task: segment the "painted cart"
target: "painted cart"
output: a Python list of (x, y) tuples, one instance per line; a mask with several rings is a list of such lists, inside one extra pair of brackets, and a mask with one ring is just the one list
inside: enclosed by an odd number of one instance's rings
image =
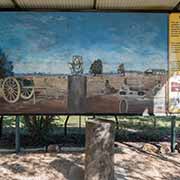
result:
[(6, 102), (11, 103), (16, 103), (20, 98), (24, 100), (28, 100), (32, 98), (34, 93), (33, 82), (33, 80), (24, 78), (6, 77), (7, 78), (0, 79), (0, 96), (3, 97)]

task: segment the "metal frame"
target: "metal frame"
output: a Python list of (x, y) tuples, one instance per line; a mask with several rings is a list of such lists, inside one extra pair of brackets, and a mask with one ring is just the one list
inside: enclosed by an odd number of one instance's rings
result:
[(17, 155), (20, 151), (20, 117), (18, 116), (16, 116), (16, 130), (15, 133), (16, 131), (15, 139), (15, 143), (16, 153)]
[(173, 152), (175, 152), (176, 138), (176, 118), (174, 115), (171, 120), (171, 152), (175, 153)]
[[(93, 9), (55, 9), (49, 8), (51, 9), (25, 8), (21, 8), (16, 1), (17, 0), (12, 0), (13, 4), (14, 4), (15, 8), (6, 8), (0, 9), (0, 12), (8, 12), (6, 11), (13, 12), (89, 12), (94, 13), (98, 12), (111, 13), (167, 13), (167, 14), (171, 13), (175, 13), (175, 12), (179, 13), (178, 9), (180, 5), (180, 3), (178, 3), (176, 7), (172, 10), (114, 10), (106, 9), (100, 10), (102, 9), (96, 9), (96, 0), (94, 0), (94, 5)], [(20, 151), (20, 115), (67, 115), (67, 117), (64, 125), (65, 129), (65, 135), (67, 135), (67, 125), (69, 118), (69, 116), (75, 115), (88, 116), (92, 116), (105, 115), (114, 116), (116, 121), (116, 125), (118, 125), (118, 120), (117, 116), (119, 115), (124, 116), (138, 116), (138, 115), (142, 116), (142, 114), (125, 114), (115, 113), (117, 114), (111, 113), (66, 113), (58, 112), (56, 113), (50, 113), (52, 114), (46, 113), (35, 113), (37, 114), (32, 113), (24, 114), (20, 113), (4, 114), (0, 115), (0, 116), (4, 116), (6, 115), (11, 116), (16, 115), (16, 139), (15, 137), (16, 145), (16, 153), (19, 153)], [(173, 152), (175, 151), (176, 131), (176, 117), (174, 116), (172, 116), (171, 125), (171, 151)], [(165, 117), (163, 116), (156, 116), (159, 117)], [(165, 115), (166, 117), (169, 115)]]

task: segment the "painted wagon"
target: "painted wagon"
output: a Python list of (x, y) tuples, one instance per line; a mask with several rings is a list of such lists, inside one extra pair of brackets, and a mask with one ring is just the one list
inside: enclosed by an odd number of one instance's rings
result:
[(156, 84), (152, 89), (146, 90), (141, 90), (135, 89), (137, 90), (131, 90), (127, 91), (121, 90), (118, 92), (119, 98), (120, 96), (119, 108), (119, 112), (124, 113), (145, 114), (148, 112), (148, 114), (159, 113), (165, 113), (166, 111), (167, 102), (163, 101), (165, 100), (165, 94), (163, 96), (163, 92), (165, 93), (165, 89), (164, 88), (161, 84)]
[(28, 100), (32, 98), (34, 93), (33, 80), (25, 78), (7, 77), (6, 78), (0, 79), (0, 96), (3, 97), (6, 102), (11, 103), (16, 103), (20, 98), (24, 100)]
[(121, 89), (118, 93), (119, 99), (120, 99), (119, 104), (119, 112), (122, 113), (137, 113), (141, 114), (143, 113), (145, 109), (143, 108), (146, 108), (151, 109), (148, 107), (152, 105), (151, 104), (152, 99), (146, 97), (146, 93), (145, 91), (133, 90), (126, 91), (122, 90)]

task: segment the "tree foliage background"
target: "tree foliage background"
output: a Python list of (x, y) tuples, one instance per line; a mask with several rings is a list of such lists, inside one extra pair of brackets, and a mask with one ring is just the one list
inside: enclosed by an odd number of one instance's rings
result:
[(26, 127), (33, 140), (33, 141), (37, 143), (37, 145), (45, 143), (45, 145), (48, 140), (49, 134), (52, 129), (52, 123), (54, 120), (54, 116), (33, 116), (28, 115), (24, 116), (25, 123), (25, 127)]
[(117, 71), (118, 75), (119, 74), (125, 75), (125, 69), (124, 64), (119, 64)]
[(90, 69), (90, 73), (95, 75), (100, 74), (104, 73), (103, 72), (103, 67), (102, 60), (98, 59), (94, 61), (91, 65)]
[(14, 75), (13, 70), (14, 69), (12, 61), (10, 61), (8, 60), (8, 56), (0, 47), (0, 78), (3, 78), (8, 76), (12, 76)]

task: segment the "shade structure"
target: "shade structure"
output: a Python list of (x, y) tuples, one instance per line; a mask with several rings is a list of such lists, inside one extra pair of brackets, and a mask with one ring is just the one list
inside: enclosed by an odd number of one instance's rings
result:
[(0, 7), (1, 9), (6, 8), (17, 8), (25, 10), (28, 9), (63, 9), (61, 10), (66, 9), (76, 10), (78, 9), (83, 10), (87, 9), (92, 10), (90, 9), (99, 10), (105, 10), (103, 9), (111, 10), (115, 10), (113, 9), (120, 10), (171, 10), (175, 8), (179, 3), (179, 0), (128, 0), (1, 0), (0, 3)]

